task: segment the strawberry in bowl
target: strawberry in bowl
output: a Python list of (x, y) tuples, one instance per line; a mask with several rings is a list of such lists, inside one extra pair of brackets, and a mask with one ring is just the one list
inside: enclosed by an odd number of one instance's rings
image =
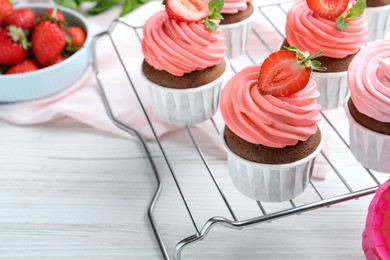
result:
[(70, 9), (63, 7), (58, 8), (51, 4), (36, 3), (15, 5), (14, 10), (3, 19), (0, 31), (8, 31), (1, 34), (0, 41), (7, 40), (10, 51), (19, 48), (18, 56), (10, 52), (5, 52), (3, 47), (0, 53), (0, 102), (14, 102), (32, 100), (49, 96), (65, 89), (70, 86), (83, 75), (90, 63), (91, 59), (90, 45), (92, 38), (87, 20), (79, 13)]

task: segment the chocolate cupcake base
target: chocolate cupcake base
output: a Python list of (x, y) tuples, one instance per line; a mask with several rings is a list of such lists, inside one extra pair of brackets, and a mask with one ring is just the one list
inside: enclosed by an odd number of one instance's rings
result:
[(259, 144), (253, 144), (243, 139), (238, 136), (225, 125), (224, 136), (225, 141), (229, 149), (239, 156), (247, 160), (259, 163), (268, 164), (282, 164), (291, 163), (297, 161), (306, 157), (315, 151), (319, 145), (321, 141), (321, 132), (319, 128), (315, 134), (310, 137), (305, 141), (299, 141), (296, 145), (292, 146), (287, 146), (284, 148), (277, 148), (269, 147)]
[[(381, 130), (384, 125), (379, 127), (376, 122), (357, 111), (353, 103), (349, 101), (344, 104), (344, 108), (349, 121), (349, 144), (352, 155), (353, 154), (357, 161), (367, 168), (380, 172), (386, 173), (390, 173), (390, 135), (377, 132), (371, 128), (378, 130), (378, 126)], [(376, 125), (370, 128), (366, 126), (370, 124)]]
[(202, 70), (198, 70), (188, 73), (186, 73), (182, 76), (176, 76), (171, 74), (164, 70), (158, 70), (151, 66), (144, 60), (142, 64), (142, 71), (146, 78), (152, 82), (161, 86), (164, 87), (176, 89), (184, 89), (195, 88), (209, 83), (215, 80), (221, 76), (226, 70), (226, 62), (223, 58), (219, 64)]

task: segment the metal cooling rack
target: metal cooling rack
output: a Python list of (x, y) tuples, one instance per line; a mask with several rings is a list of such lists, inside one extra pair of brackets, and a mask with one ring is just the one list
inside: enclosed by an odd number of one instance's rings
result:
[[(322, 150), (321, 154), (330, 167), (335, 173), (342, 184), (349, 192), (328, 198), (321, 193), (320, 189), (310, 180), (310, 185), (315, 192), (315, 196), (310, 203), (298, 206), (293, 200), (289, 201), (290, 208), (268, 213), (263, 205), (260, 201), (255, 202), (262, 215), (248, 219), (238, 219), (236, 212), (231, 205), (210, 166), (201, 148), (196, 141), (191, 127), (187, 126), (185, 128), (189, 137), (199, 156), (199, 158), (206, 168), (211, 181), (215, 186), (225, 205), (230, 215), (226, 217), (212, 216), (200, 228), (196, 223), (192, 208), (190, 206), (177, 177), (177, 175), (173, 169), (171, 161), (164, 147), (146, 110), (143, 102), (121, 56), (114, 38), (112, 36), (112, 32), (118, 24), (125, 25), (129, 30), (133, 30), (138, 36), (138, 39), (141, 43), (141, 36), (136, 32), (142, 28), (131, 26), (121, 19), (117, 19), (112, 22), (108, 30), (95, 36), (93, 42), (93, 56), (94, 60), (93, 65), (98, 83), (102, 99), (108, 115), (115, 125), (139, 140), (150, 162), (153, 171), (157, 180), (157, 187), (149, 206), (148, 214), (150, 222), (159, 245), (164, 259), (170, 259), (166, 246), (157, 226), (154, 211), (163, 187), (161, 176), (157, 168), (147, 143), (140, 134), (116, 118), (113, 113), (101, 79), (102, 74), (97, 63), (96, 43), (103, 37), (108, 37), (123, 68), (130, 86), (136, 97), (139, 103), (140, 107), (143, 111), (152, 131), (159, 149), (167, 166), (194, 227), (194, 234), (185, 238), (178, 242), (174, 250), (173, 255), (173, 259), (181, 259), (182, 250), (187, 246), (193, 243), (204, 239), (210, 231), (216, 225), (221, 225), (229, 228), (240, 229), (257, 224), (293, 215), (328, 206), (345, 201), (354, 199), (374, 193), (380, 182), (372, 172), (365, 168), (365, 172), (373, 181), (375, 185), (371, 187), (362, 189), (354, 190), (343, 175), (332, 162), (332, 161)], [(278, 27), (266, 12), (266, 8), (276, 8), (285, 14), (287, 8), (282, 4), (292, 2), (290, 1), (286, 1), (278, 4), (273, 3), (263, 5), (258, 8), (259, 13), (272, 27), (275, 32), (284, 38), (283, 32)], [(326, 114), (322, 112), (323, 119), (328, 123), (334, 133), (344, 144), (349, 149), (348, 144)], [(270, 53), (274, 50), (261, 35), (252, 29), (252, 33)], [(218, 128), (212, 118), (211, 122), (219, 136)], [(247, 51), (246, 55), (248, 56), (252, 64), (256, 62)]]

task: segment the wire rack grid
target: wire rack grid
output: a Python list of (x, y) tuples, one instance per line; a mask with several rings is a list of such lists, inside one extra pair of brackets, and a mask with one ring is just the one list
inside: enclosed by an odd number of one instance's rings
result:
[[(260, 200), (255, 203), (259, 213), (257, 216), (242, 219), (238, 217), (237, 210), (233, 207), (220, 182), (207, 158), (205, 150), (198, 144), (196, 134), (192, 126), (185, 127), (189, 142), (197, 152), (198, 159), (203, 166), (208, 175), (209, 180), (218, 192), (222, 202), (228, 213), (226, 217), (212, 215), (201, 227), (197, 222), (194, 211), (186, 196), (183, 186), (178, 177), (172, 161), (156, 131), (152, 121), (130, 72), (128, 70), (112, 33), (119, 24), (125, 26), (136, 35), (140, 44), (142, 37), (142, 27), (130, 25), (121, 19), (113, 20), (108, 30), (99, 34), (94, 37), (93, 50), (94, 60), (93, 64), (101, 95), (107, 114), (117, 127), (127, 132), (132, 136), (139, 140), (149, 160), (157, 181), (157, 187), (149, 207), (148, 214), (151, 224), (162, 254), (165, 259), (181, 259), (182, 250), (187, 246), (193, 243), (204, 239), (215, 225), (220, 225), (230, 228), (239, 229), (285, 217), (328, 206), (374, 193), (376, 189), (381, 182), (372, 171), (360, 166), (359, 173), (367, 175), (370, 180), (367, 187), (354, 187), (349, 182), (348, 178), (344, 176), (343, 171), (334, 161), (334, 157), (324, 151), (320, 153), (321, 162), (315, 161), (311, 171), (324, 169), (317, 164), (326, 164), (327, 169), (333, 171), (345, 192), (330, 197), (322, 193), (321, 189), (314, 181), (310, 181), (310, 187), (313, 196), (304, 203), (298, 203), (294, 200), (289, 201), (284, 208), (271, 211)], [(106, 36), (110, 41), (117, 57), (123, 68), (130, 86), (136, 97), (154, 136), (155, 141), (190, 219), (194, 230), (194, 234), (184, 238), (178, 242), (173, 252), (169, 252), (165, 244), (157, 223), (155, 215), (155, 209), (163, 188), (163, 181), (154, 157), (148, 144), (142, 135), (116, 118), (113, 112), (101, 78), (104, 73), (100, 71), (97, 61), (97, 41)], [(257, 18), (250, 33), (249, 43), (245, 55), (238, 60), (234, 59), (230, 60), (231, 68), (233, 74), (245, 66), (257, 63), (264, 59), (268, 54), (276, 49), (284, 37), (284, 30), (285, 16), (293, 1), (284, 1), (276, 4), (271, 1), (266, 1), (257, 8)], [(346, 149), (349, 149), (345, 134), (338, 130), (337, 122), (333, 122), (332, 118), (339, 117), (323, 110), (322, 115), (327, 134), (332, 136), (342, 143)], [(219, 137), (219, 128), (212, 118), (209, 123)]]

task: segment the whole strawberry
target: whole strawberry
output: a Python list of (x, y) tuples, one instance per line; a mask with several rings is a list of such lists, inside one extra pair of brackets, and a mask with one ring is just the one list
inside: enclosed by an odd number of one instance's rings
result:
[(52, 60), (50, 64), (48, 66), (54, 65), (61, 62), (65, 60), (65, 58), (61, 55), (58, 56)]
[(10, 26), (5, 29), (0, 29), (0, 65), (12, 65), (16, 64), (20, 62), (25, 58), (27, 54), (27, 50), (29, 46), (26, 36), (23, 30), (14, 26)]
[(68, 42), (67, 43), (70, 47), (74, 47), (77, 49), (83, 46), (84, 43), (86, 39), (86, 35), (83, 29), (77, 26), (70, 26), (67, 30), (67, 34), (69, 37), (70, 38)]
[(13, 4), (8, 0), (0, 0), (0, 26), (1, 26), (3, 21), (5, 17), (12, 13), (14, 11)]
[(23, 8), (16, 10), (7, 16), (3, 21), (3, 25), (6, 26), (13, 25), (21, 28), (25, 30), (31, 31), (33, 28), (35, 23), (36, 17), (34, 12), (29, 8)]
[(63, 24), (54, 18), (56, 15), (56, 8), (50, 17), (44, 18), (35, 26), (32, 36), (32, 51), (39, 64), (43, 66), (48, 66), (53, 64), (53, 60), (57, 58), (63, 50), (66, 44), (66, 33)]
[(61, 11), (56, 8), (52, 9), (48, 9), (44, 10), (40, 16), (40, 19), (46, 19), (48, 17), (53, 17), (58, 21), (65, 22), (65, 18)]
[(31, 72), (39, 69), (39, 68), (38, 64), (32, 59), (28, 58), (19, 63), (10, 67), (6, 70), (5, 74), (15, 74)]

